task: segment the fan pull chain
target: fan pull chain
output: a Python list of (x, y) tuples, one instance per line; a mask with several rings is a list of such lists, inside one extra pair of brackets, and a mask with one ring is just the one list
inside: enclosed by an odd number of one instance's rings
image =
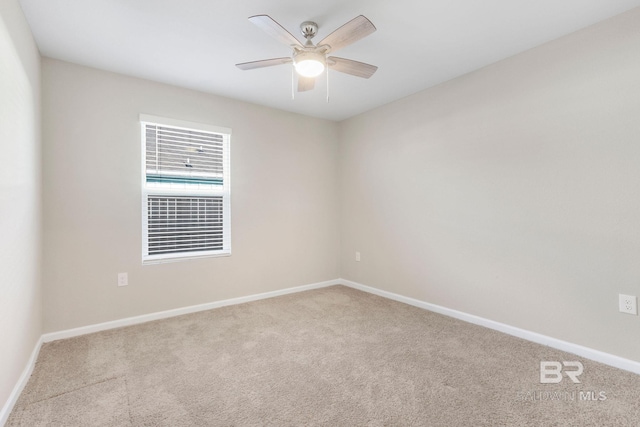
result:
[(329, 103), (329, 69), (327, 66), (326, 71), (326, 78), (327, 82), (326, 87), (326, 102)]
[(291, 91), (292, 96), (292, 100), (295, 100), (295, 82), (294, 84), (295, 79), (294, 72), (295, 68), (292, 64), (291, 71), (291, 85), (292, 93)]

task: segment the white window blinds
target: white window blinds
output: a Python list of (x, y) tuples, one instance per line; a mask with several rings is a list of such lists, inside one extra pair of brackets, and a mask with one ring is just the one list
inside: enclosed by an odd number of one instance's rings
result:
[(230, 218), (229, 147), (230, 133), (229, 129), (213, 128), (209, 126), (141, 115), (143, 154), (143, 262), (160, 262), (171, 259), (223, 255), (230, 255)]
[(172, 182), (217, 185), (223, 184), (224, 172), (224, 135), (214, 133), (189, 130), (151, 124), (147, 124), (145, 129), (146, 149), (146, 172), (147, 182)]
[(224, 232), (223, 197), (155, 196), (149, 195), (148, 200), (148, 251), (149, 255), (158, 254), (194, 252), (199, 251), (222, 250), (224, 246)]

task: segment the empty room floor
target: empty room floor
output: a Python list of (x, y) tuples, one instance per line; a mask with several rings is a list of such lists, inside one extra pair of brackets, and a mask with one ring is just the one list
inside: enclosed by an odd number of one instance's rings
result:
[[(43, 344), (33, 373), (9, 419), (7, 426), (180, 426), (253, 425), (431, 425), (436, 426), (495, 425), (636, 425), (640, 416), (640, 376), (475, 325), (342, 286), (331, 287), (211, 310)], [(585, 368), (577, 384), (567, 378), (556, 384), (540, 384), (540, 361), (580, 361)]]

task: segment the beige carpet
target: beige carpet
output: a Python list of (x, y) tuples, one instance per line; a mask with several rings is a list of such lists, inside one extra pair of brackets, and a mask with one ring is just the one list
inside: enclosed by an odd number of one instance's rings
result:
[[(640, 376), (473, 325), (345, 287), (331, 287), (163, 320), (44, 344), (33, 374), (7, 424), (11, 426), (142, 426), (325, 425), (329, 426), (390, 425), (466, 426), (531, 425), (558, 426), (637, 426), (640, 422)], [(581, 361), (585, 366), (578, 385), (566, 378), (559, 384), (540, 384), (539, 363), (543, 361)], [(585, 400), (585, 396), (607, 397), (603, 400)]]

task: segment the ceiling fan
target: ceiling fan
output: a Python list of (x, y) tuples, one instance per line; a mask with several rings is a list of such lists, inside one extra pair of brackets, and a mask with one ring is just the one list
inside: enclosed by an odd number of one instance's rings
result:
[(250, 21), (270, 35), (293, 49), (291, 57), (283, 57), (235, 64), (241, 70), (247, 70), (292, 63), (295, 70), (298, 75), (298, 91), (301, 92), (313, 89), (315, 84), (315, 78), (322, 74), (327, 67), (336, 71), (367, 79), (375, 73), (378, 67), (368, 64), (348, 59), (327, 55), (347, 46), (367, 36), (376, 31), (375, 26), (365, 17), (361, 15), (348, 22), (330, 34), (316, 45), (311, 41), (317, 33), (318, 26), (315, 22), (305, 21), (299, 27), (307, 42), (303, 44), (276, 21), (267, 15), (257, 15), (249, 18)]

